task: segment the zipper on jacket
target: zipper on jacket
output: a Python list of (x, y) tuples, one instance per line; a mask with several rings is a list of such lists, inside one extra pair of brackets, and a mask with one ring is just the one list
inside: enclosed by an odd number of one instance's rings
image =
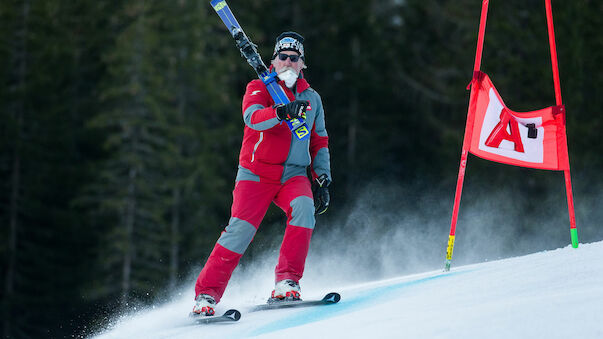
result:
[(260, 132), (259, 140), (258, 141), (254, 146), (254, 147), (252, 155), (251, 162), (254, 162), (255, 157), (255, 153), (263, 139), (263, 132)]

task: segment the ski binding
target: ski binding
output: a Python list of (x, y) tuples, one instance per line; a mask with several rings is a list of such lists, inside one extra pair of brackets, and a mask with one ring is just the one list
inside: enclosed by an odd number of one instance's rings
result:
[(322, 299), (316, 300), (293, 300), (273, 301), (269, 300), (268, 303), (252, 307), (249, 311), (250, 312), (275, 309), (290, 308), (306, 307), (326, 305), (331, 305), (339, 302), (341, 298), (340, 293), (332, 292), (325, 295)]

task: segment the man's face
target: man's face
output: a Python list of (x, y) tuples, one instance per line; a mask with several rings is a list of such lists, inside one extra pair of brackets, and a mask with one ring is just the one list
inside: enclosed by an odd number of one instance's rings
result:
[[(300, 58), (298, 53), (294, 51), (280, 51), (277, 55), (272, 61), (272, 65), (274, 66), (276, 72), (279, 73), (284, 70), (288, 68), (292, 69), (294, 71), (298, 74), (304, 68), (304, 61)], [(293, 55), (298, 57), (298, 62), (292, 62), (290, 57), (288, 57), (284, 60), (281, 60), (283, 54), (288, 56)]]

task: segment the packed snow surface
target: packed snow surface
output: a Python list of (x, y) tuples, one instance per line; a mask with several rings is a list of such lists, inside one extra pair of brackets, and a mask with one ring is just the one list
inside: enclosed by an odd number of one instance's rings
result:
[(234, 282), (229, 286), (230, 290), (218, 306), (217, 314), (232, 308), (240, 309), (242, 316), (239, 322), (208, 325), (193, 325), (187, 316), (193, 305), (192, 287), (166, 304), (120, 317), (98, 337), (101, 338), (352, 338), (603, 338), (603, 242), (581, 244), (577, 250), (569, 247), (524, 256), (458, 267), (453, 266), (449, 273), (439, 270), (385, 280), (346, 286), (326, 274), (310, 283), (302, 284), (302, 298), (307, 299), (320, 298), (331, 289), (341, 293), (342, 299), (338, 304), (318, 307), (264, 311), (250, 313), (246, 311), (254, 304), (262, 303), (270, 291), (270, 283), (252, 282), (247, 284)]

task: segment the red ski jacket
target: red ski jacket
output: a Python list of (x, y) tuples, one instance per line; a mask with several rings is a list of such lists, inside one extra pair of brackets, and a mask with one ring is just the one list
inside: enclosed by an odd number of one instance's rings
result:
[(243, 118), (245, 124), (243, 140), (239, 158), (239, 169), (236, 180), (249, 180), (267, 182), (278, 182), (282, 183), (295, 176), (301, 175), (306, 176), (306, 168), (310, 165), (313, 179), (325, 173), (331, 181), (330, 158), (323, 106), (319, 95), (304, 78), (300, 76), (293, 91), (286, 87), (282, 81), (279, 82), (290, 100), (306, 100), (310, 103), (306, 112), (306, 122), (312, 134), (305, 140), (299, 140), (295, 138), (285, 122), (278, 120), (273, 106), (274, 102), (262, 81), (258, 79), (251, 81), (247, 86), (242, 104)]

